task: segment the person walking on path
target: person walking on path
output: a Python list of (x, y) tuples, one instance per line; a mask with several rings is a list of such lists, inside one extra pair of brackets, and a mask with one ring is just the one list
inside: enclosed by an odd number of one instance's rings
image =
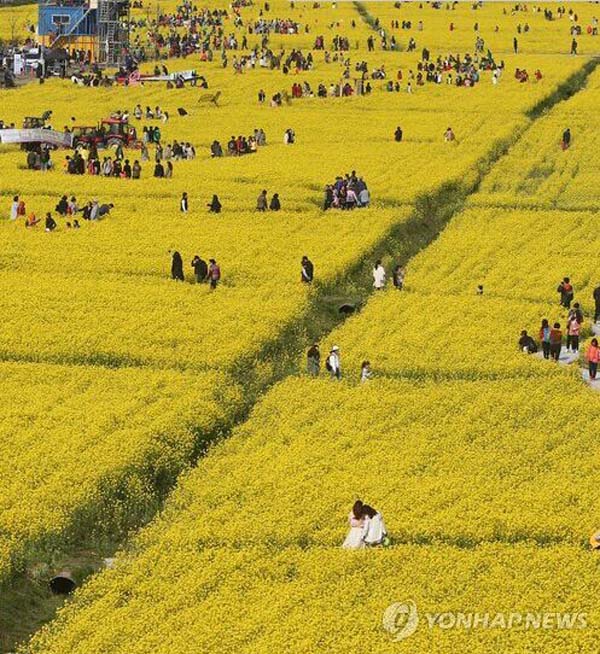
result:
[(382, 260), (377, 260), (374, 267), (372, 272), (373, 278), (373, 285), (376, 290), (381, 290), (385, 287), (386, 279), (386, 273), (381, 261)]
[(570, 54), (573, 55), (577, 55), (578, 43), (576, 39), (574, 38), (573, 38), (571, 43), (571, 47)]
[(179, 281), (184, 281), (183, 262), (181, 255), (178, 251), (174, 251), (172, 257), (171, 274), (172, 279)]
[(314, 343), (309, 349), (307, 353), (307, 371), (309, 375), (315, 377), (319, 376), (320, 372), (320, 353), (318, 343)]
[(562, 332), (560, 327), (560, 323), (556, 322), (550, 332), (550, 352), (551, 358), (558, 363), (559, 359), (562, 345)]
[(557, 288), (557, 291), (560, 295), (560, 305), (569, 310), (574, 297), (573, 285), (570, 282), (570, 277), (565, 277), (560, 283)]
[(210, 282), (210, 288), (215, 290), (221, 278), (221, 271), (215, 259), (210, 258), (209, 262), (208, 273), (208, 278)]
[(576, 312), (572, 312), (569, 317), (567, 327), (567, 352), (577, 353), (579, 350), (579, 339), (581, 327), (581, 324), (578, 319)]
[(188, 195), (187, 192), (183, 192), (180, 202), (180, 211), (183, 213), (187, 213), (189, 209)]
[(578, 324), (583, 324), (584, 319), (583, 317), (583, 313), (578, 302), (575, 302), (569, 312), (568, 318), (569, 320), (573, 317), (580, 323)]
[(589, 374), (590, 380), (596, 380), (598, 364), (600, 361), (600, 348), (598, 344), (598, 340), (594, 337), (587, 349), (586, 354), (586, 359), (588, 363)]
[(194, 270), (195, 277), (198, 284), (202, 283), (206, 280), (208, 273), (208, 268), (207, 264), (199, 255), (195, 255), (191, 263), (191, 266)]
[(326, 367), (331, 377), (337, 379), (341, 379), (341, 369), (340, 350), (338, 346), (334, 345), (331, 350), (326, 362)]
[(542, 350), (544, 359), (550, 359), (550, 343), (551, 345), (550, 336), (551, 330), (547, 319), (543, 319), (541, 325), (539, 334), (539, 338), (542, 346)]
[(268, 206), (267, 195), (267, 191), (263, 190), (259, 195), (257, 199), (257, 205), (256, 207), (258, 211), (264, 212), (266, 211)]
[(393, 271), (393, 286), (399, 290), (402, 290), (404, 285), (405, 273), (405, 269), (398, 264), (395, 267)]
[(314, 276), (314, 265), (306, 255), (303, 255), (301, 262), (301, 280), (303, 283), (310, 284), (312, 283)]

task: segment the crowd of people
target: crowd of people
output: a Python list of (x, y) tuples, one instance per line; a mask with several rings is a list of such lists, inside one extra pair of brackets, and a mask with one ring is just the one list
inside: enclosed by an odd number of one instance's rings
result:
[(351, 209), (369, 207), (371, 199), (369, 191), (366, 183), (363, 178), (356, 175), (356, 170), (351, 173), (344, 176), (337, 176), (335, 182), (326, 185), (323, 210), (335, 209), (352, 210)]

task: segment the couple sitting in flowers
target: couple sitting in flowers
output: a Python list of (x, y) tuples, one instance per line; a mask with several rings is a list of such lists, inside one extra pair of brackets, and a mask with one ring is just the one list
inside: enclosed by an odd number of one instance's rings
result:
[(349, 516), (350, 529), (342, 547), (346, 549), (361, 549), (366, 547), (389, 546), (390, 542), (384, 522), (381, 514), (373, 508), (358, 499), (354, 504)]

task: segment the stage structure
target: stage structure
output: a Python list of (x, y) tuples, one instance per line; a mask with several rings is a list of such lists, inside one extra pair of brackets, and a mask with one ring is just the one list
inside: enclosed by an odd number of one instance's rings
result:
[(42, 45), (51, 49), (82, 50), (90, 53), (90, 60), (106, 67), (117, 67), (123, 65), (129, 44), (129, 0), (49, 0), (38, 5), (38, 36)]

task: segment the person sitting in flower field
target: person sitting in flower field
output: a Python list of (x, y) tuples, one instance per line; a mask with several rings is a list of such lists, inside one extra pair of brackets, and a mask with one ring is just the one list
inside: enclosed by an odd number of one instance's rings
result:
[(520, 350), (528, 354), (533, 354), (537, 352), (537, 345), (532, 337), (530, 336), (526, 330), (522, 330), (520, 338), (518, 344)]
[(345, 549), (361, 549), (368, 547), (386, 546), (390, 544), (385, 524), (382, 515), (372, 507), (364, 503), (360, 500), (356, 500), (348, 517), (350, 529), (342, 546)]

